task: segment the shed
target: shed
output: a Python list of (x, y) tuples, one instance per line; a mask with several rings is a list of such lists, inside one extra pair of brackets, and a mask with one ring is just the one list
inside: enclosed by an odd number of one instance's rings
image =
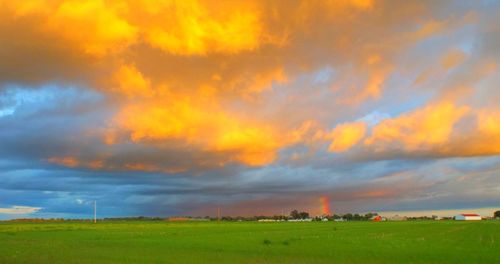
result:
[(454, 219), (456, 220), (463, 221), (467, 221), (482, 220), (481, 216), (477, 214), (474, 214), (468, 213), (466, 214), (460, 214), (455, 216)]

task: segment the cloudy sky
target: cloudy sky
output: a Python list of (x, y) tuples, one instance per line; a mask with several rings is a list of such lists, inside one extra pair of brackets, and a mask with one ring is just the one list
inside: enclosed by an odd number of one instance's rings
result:
[(331, 213), (378, 211), (407, 211), (495, 207), (500, 205), (500, 3), (495, 1), (389, 1), (367, 0), (303, 1), (26, 0), (22, 1), (0, 0), (0, 219), (20, 217), (92, 217), (92, 201), (97, 200), (100, 217), (123, 216), (214, 215), (219, 206), (226, 215), (280, 214), (295, 208), (317, 214), (327, 211)]

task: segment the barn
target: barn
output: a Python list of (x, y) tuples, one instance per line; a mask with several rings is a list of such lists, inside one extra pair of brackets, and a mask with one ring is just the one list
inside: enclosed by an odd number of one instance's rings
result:
[(465, 221), (476, 220), (482, 220), (481, 216), (477, 214), (459, 214), (454, 217), (455, 220)]

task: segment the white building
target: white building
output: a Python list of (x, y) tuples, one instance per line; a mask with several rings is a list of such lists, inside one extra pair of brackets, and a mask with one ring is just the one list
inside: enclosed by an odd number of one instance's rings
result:
[(477, 214), (459, 214), (454, 217), (455, 220), (465, 221), (474, 220), (482, 220), (481, 216)]
[(314, 219), (310, 218), (305, 218), (307, 219), (290, 219), (287, 221), (292, 222), (310, 222)]
[(273, 219), (259, 219), (258, 222), (275, 222), (279, 220)]

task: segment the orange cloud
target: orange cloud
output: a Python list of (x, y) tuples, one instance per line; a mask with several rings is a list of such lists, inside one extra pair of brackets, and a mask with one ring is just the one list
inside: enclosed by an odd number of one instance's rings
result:
[(449, 51), (441, 60), (441, 64), (443, 68), (447, 69), (447, 70), (457, 66), (462, 63), (465, 59), (466, 55), (463, 51), (454, 49), (454, 50)]
[(150, 80), (146, 79), (141, 72), (140, 72), (132, 65), (122, 65), (117, 71), (114, 75), (114, 82), (116, 86), (113, 86), (112, 90), (124, 95), (130, 99), (138, 97), (151, 97), (155, 94), (152, 88)]
[(61, 165), (68, 167), (75, 167), (79, 166), (79, 162), (76, 158), (72, 157), (52, 157), (48, 159), (49, 162)]
[(135, 43), (144, 42), (170, 53), (182, 55), (202, 55), (213, 52), (234, 53), (246, 50), (252, 50), (260, 45), (262, 38), (262, 26), (260, 22), (260, 15), (255, 4), (243, 2), (208, 5), (195, 0), (183, 1), (123, 1), (113, 2), (101, 0), (90, 0), (78, 1), (70, 0), (62, 1), (29, 0), (21, 2), (1, 1), (15, 18), (35, 17), (39, 22), (37, 28), (43, 32), (54, 35), (79, 47), (87, 54), (101, 56), (121, 51)]
[(65, 38), (78, 45), (81, 45), (85, 52), (92, 54), (101, 55), (123, 49), (134, 42), (137, 36), (137, 28), (129, 24), (127, 20), (119, 16), (121, 6), (110, 4), (101, 0), (94, 0), (92, 1), (65, 1), (55, 8), (53, 13), (49, 15), (46, 27), (48, 30), (53, 31)]
[(23, 19), (28, 17), (32, 17), (38, 20), (37, 30), (43, 33), (52, 34), (68, 42), (77, 47), (86, 54), (101, 56), (111, 52), (115, 52), (120, 50), (135, 42), (138, 33), (137, 28), (131, 25), (126, 19), (122, 18), (120, 14), (122, 7), (117, 4), (113, 4), (100, 0), (72, 1), (55, 1), (29, 0), (20, 2), (8, 1), (4, 1), (3, 5), (9, 10), (11, 10), (13, 15), (16, 19)]
[(461, 154), (461, 156), (470, 156), (491, 155), (500, 154), (500, 110), (496, 109), (482, 109), (475, 112), (476, 122), (469, 133), (462, 133), (457, 135), (456, 142), (450, 150), (450, 152)]
[(260, 14), (255, 5), (250, 2), (231, 2), (207, 5), (197, 1), (141, 1), (140, 7), (148, 19), (136, 20), (144, 30), (145, 40), (153, 46), (170, 53), (181, 55), (204, 55), (215, 52), (230, 53), (236, 53), (247, 50), (253, 50), (261, 44), (263, 31), (260, 21)]
[(293, 131), (283, 134), (274, 128), (270, 126), (249, 120), (244, 121), (243, 117), (234, 116), (223, 111), (217, 104), (196, 100), (192, 100), (186, 97), (178, 96), (171, 101), (149, 101), (144, 104), (130, 104), (124, 107), (116, 117), (113, 126), (119, 131), (127, 133), (130, 140), (137, 143), (143, 142), (152, 144), (171, 141), (178, 141), (203, 151), (225, 153), (230, 157), (228, 161), (235, 160), (251, 166), (265, 165), (275, 160), (279, 148), (292, 143), (297, 133)]
[(356, 122), (352, 123), (346, 123), (338, 125), (335, 127), (328, 137), (333, 138), (333, 142), (330, 145), (328, 149), (331, 152), (341, 152), (345, 151), (349, 149), (358, 143), (365, 136), (366, 128), (366, 124), (363, 122)]
[[(348, 151), (364, 139), (368, 129), (363, 122), (340, 124), (329, 133), (320, 129), (338, 121), (324, 119), (325, 124), (313, 125), (311, 120), (320, 120), (318, 109), (324, 105), (298, 105), (284, 111), (272, 99), (288, 101), (287, 90), (303, 77), (329, 67), (339, 73), (329, 84), (336, 88), (332, 101), (354, 106), (369, 100), (377, 100), (383, 96), (385, 84), (397, 67), (397, 56), (408, 47), (420, 41), (469, 22), (472, 15), (457, 18), (441, 19), (433, 18), (424, 3), (401, 4), (370, 0), (306, 1), (299, 3), (256, 1), (202, 1), (138, 0), (134, 1), (76, 0), (38, 0), (12, 1), (0, 0), (0, 31), (1, 53), (6, 59), (0, 62), (0, 81), (19, 83), (69, 83), (98, 90), (105, 97), (114, 116), (104, 126), (93, 129), (101, 132), (107, 159), (85, 159), (88, 155), (49, 158), (49, 162), (71, 167), (108, 168), (155, 171), (185, 169), (187, 163), (220, 166), (233, 162), (254, 166), (262, 166), (276, 161), (280, 149), (299, 143), (310, 146), (326, 138), (332, 141), (328, 149), (332, 152)], [(410, 151), (425, 146), (445, 143), (457, 121), (467, 112), (468, 108), (442, 103), (382, 123), (376, 126), (364, 145), (385, 148), (385, 143), (397, 142)], [(196, 153), (190, 161), (178, 166), (162, 166), (160, 161), (125, 161), (112, 158), (119, 152), (119, 144), (151, 147), (161, 153), (184, 148)], [(459, 53), (451, 53), (442, 59), (444, 68), (456, 67), (463, 59)]]
[(64, 157), (52, 157), (47, 159), (48, 162), (60, 165), (67, 167), (75, 168), (76, 167), (82, 167), (94, 169), (100, 169), (104, 168), (104, 162), (101, 160), (92, 160), (90, 161), (80, 160), (76, 157), (70, 156), (66, 156)]
[(365, 145), (373, 145), (378, 152), (388, 148), (396, 148), (400, 147), (409, 151), (417, 150), (442, 145), (449, 142), (455, 123), (459, 120), (469, 111), (468, 107), (455, 105), (451, 102), (438, 102), (425, 107), (392, 119), (388, 119), (383, 121), (372, 129), (372, 135), (364, 141)]
[(448, 101), (443, 101), (430, 104), (424, 107), (391, 119), (386, 119), (374, 127), (370, 136), (364, 140), (364, 147), (379, 153), (391, 155), (391, 152), (395, 151), (409, 155), (423, 155), (458, 157), (492, 155), (500, 154), (500, 111), (496, 109), (473, 109), (468, 106), (460, 106)]

